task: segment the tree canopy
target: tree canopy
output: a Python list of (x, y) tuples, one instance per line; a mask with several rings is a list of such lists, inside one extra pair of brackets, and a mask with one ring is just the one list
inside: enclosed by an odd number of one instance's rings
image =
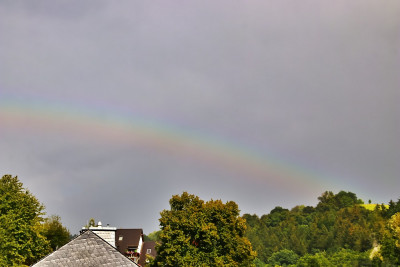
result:
[(0, 180), (0, 266), (11, 266), (24, 264), (28, 265), (32, 264), (51, 251), (49, 242), (42, 233), (41, 223), (43, 222), (43, 214), (44, 207), (28, 190), (24, 189), (22, 184), (17, 178), (10, 175), (4, 175)]
[(247, 222), (246, 236), (248, 237), (257, 253), (257, 266), (265, 266), (262, 264), (289, 266), (369, 266), (373, 264), (385, 264), (400, 265), (400, 199), (398, 202), (390, 201), (388, 205), (377, 205), (371, 209), (366, 209), (363, 201), (357, 198), (356, 193), (341, 191), (337, 194), (327, 191), (322, 194), (316, 207), (306, 206), (296, 206), (290, 210), (279, 207), (274, 208), (270, 213), (260, 217), (256, 215), (244, 214), (243, 217)]
[(147, 235), (143, 235), (144, 241), (158, 241), (160, 240), (160, 236), (161, 230), (156, 230), (158, 231), (154, 231)]
[(236, 202), (230, 201), (224, 204), (221, 200), (212, 200), (205, 202), (198, 197), (185, 192), (181, 195), (174, 195), (170, 200), (170, 210), (165, 210), (161, 212), (160, 224), (161, 228), (160, 238), (161, 242), (157, 246), (157, 256), (151, 266), (236, 266), (240, 265), (247, 266), (251, 266), (255, 257), (255, 253), (252, 249), (250, 242), (244, 236), (246, 228), (245, 220), (239, 217), (239, 210)]
[(60, 216), (56, 215), (52, 215), (48, 218), (46, 218), (43, 224), (43, 234), (50, 243), (52, 250), (55, 250), (59, 248), (70, 241), (70, 233), (68, 229), (62, 225)]

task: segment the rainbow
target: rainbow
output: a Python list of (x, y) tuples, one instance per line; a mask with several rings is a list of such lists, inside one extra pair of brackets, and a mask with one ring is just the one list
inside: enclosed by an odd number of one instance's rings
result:
[(144, 119), (131, 113), (113, 108), (108, 109), (104, 107), (73, 105), (59, 101), (45, 101), (45, 99), (23, 98), (5, 96), (0, 94), (0, 127), (11, 127), (29, 131), (65, 133), (69, 135), (75, 135), (81, 138), (86, 138), (91, 141), (107, 142), (121, 142), (125, 144), (131, 144), (153, 148), (184, 157), (188, 156), (205, 164), (210, 164), (241, 175), (247, 179), (270, 185), (293, 189), (306, 186), (326, 188), (331, 188), (330, 179), (303, 167), (280, 159), (276, 156), (263, 154), (251, 148), (227, 141), (221, 138), (200, 133), (155, 120)]

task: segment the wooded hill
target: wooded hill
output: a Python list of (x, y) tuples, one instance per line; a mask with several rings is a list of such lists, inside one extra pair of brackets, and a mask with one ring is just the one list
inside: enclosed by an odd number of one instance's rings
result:
[(319, 202), (316, 207), (306, 206), (296, 206), (290, 210), (280, 207), (276, 207), (269, 213), (260, 217), (256, 215), (244, 214), (243, 218), (247, 221), (246, 237), (250, 240), (253, 248), (257, 253), (257, 258), (255, 262), (257, 266), (291, 266), (383, 266), (400, 264), (400, 199), (396, 202), (390, 201), (388, 205), (364, 205), (362, 200), (358, 199), (355, 193), (341, 191), (337, 194), (330, 192), (325, 192), (318, 198)]

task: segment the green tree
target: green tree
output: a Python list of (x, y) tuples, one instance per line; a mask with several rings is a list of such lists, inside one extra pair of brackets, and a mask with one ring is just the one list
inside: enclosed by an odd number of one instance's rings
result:
[(174, 195), (170, 200), (170, 205), (171, 209), (162, 211), (160, 221), (161, 231), (160, 236), (161, 242), (157, 247), (158, 254), (152, 266), (253, 266), (253, 262), (255, 258), (255, 254), (250, 243), (244, 236), (246, 228), (244, 219), (239, 216), (239, 210), (237, 204), (231, 201), (224, 204), (221, 200), (212, 200), (205, 202), (198, 197), (185, 192), (181, 195)]
[(271, 266), (287, 266), (296, 264), (296, 263), (299, 258), (299, 257), (294, 251), (286, 249), (282, 249), (284, 250), (281, 250), (272, 254), (272, 255), (268, 260), (268, 264)]
[(50, 245), (53, 250), (55, 250), (67, 243), (69, 242), (70, 238), (70, 233), (67, 228), (62, 225), (60, 216), (55, 215), (53, 215), (48, 218), (46, 218), (44, 223), (43, 226), (43, 233), (46, 238), (50, 241)]
[(394, 214), (389, 221), (389, 226), (393, 233), (394, 237), (396, 240), (396, 246), (400, 248), (400, 212)]
[(333, 266), (329, 261), (327, 257), (326, 252), (321, 252), (313, 255), (309, 254), (307, 254), (300, 258), (297, 262), (297, 266), (302, 267), (328, 267)]
[[(259, 260), (266, 263), (274, 253), (284, 250), (291, 250), (301, 257), (308, 255), (302, 262), (306, 261), (323, 264), (328, 260), (328, 256), (332, 255), (342, 248), (354, 251), (354, 253), (362, 254), (381, 243), (384, 233), (386, 224), (384, 214), (384, 209), (368, 210), (361, 205), (362, 201), (352, 192), (341, 191), (337, 194), (327, 191), (322, 194), (316, 207), (298, 205), (290, 210), (277, 206), (269, 214), (260, 216), (246, 214), (242, 216), (247, 220), (246, 236), (250, 240)], [(395, 246), (392, 236), (386, 242), (391, 248)], [(397, 204), (393, 202), (391, 206), (393, 210), (397, 209)], [(326, 250), (326, 254), (317, 254)]]
[(329, 261), (332, 265), (333, 266), (343, 266), (343, 267), (347, 266), (351, 267), (352, 266), (371, 266), (371, 262), (369, 258), (369, 253), (365, 252), (359, 252), (349, 249), (343, 249), (343, 248), (329, 256)]
[(144, 235), (144, 241), (158, 241), (160, 240), (160, 236), (161, 230), (157, 230), (159, 231), (154, 231), (147, 235)]
[(381, 254), (383, 258), (383, 262), (389, 264), (400, 265), (400, 212), (393, 215), (390, 219), (387, 224), (387, 231), (382, 241), (381, 250)]
[(22, 183), (17, 178), (10, 175), (4, 175), (0, 180), (0, 266), (12, 266), (25, 264), (28, 265), (32, 264), (50, 252), (49, 242), (45, 238), (42, 233), (43, 211), (44, 207), (29, 191), (24, 188)]
[(373, 233), (367, 223), (368, 213), (372, 213), (371, 212), (359, 206), (354, 206), (350, 208), (344, 208), (336, 213), (336, 218), (334, 226), (332, 229), (335, 237), (333, 243), (336, 248), (346, 248), (351, 249), (355, 251), (364, 251), (368, 250), (372, 248), (372, 238)]
[(317, 206), (318, 211), (323, 211), (332, 210), (330, 209), (338, 210), (342, 208), (354, 206), (356, 204), (363, 204), (362, 200), (357, 198), (356, 194), (349, 192), (341, 191), (337, 194), (332, 194), (334, 193), (330, 191), (326, 191), (319, 197), (318, 198), (319, 202)]
[(95, 222), (95, 219), (94, 218), (90, 218), (90, 219), (86, 225), (85, 224), (85, 228), (89, 229), (91, 227), (96, 227), (97, 226)]
[(269, 227), (271, 227), (278, 226), (280, 222), (284, 221), (288, 217), (289, 213), (289, 210), (278, 206), (279, 207), (276, 207), (272, 210), (271, 211), (269, 215), (265, 216), (262, 217), (262, 221)]
[(254, 263), (255, 267), (264, 267), (268, 266), (268, 265), (258, 258), (255, 258)]
[[(395, 202), (392, 200), (389, 201), (389, 207), (385, 215), (386, 215), (387, 218), (389, 218), (391, 217), (396, 213), (400, 212), (400, 199), (396, 202)], [(382, 205), (383, 207), (383, 204)]]

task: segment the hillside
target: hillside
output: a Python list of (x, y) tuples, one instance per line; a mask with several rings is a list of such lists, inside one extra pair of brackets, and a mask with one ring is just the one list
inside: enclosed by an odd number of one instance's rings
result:
[(247, 214), (243, 216), (247, 222), (247, 229), (246, 234), (257, 254), (256, 266), (262, 266), (312, 266), (350, 266), (365, 266), (385, 264), (400, 265), (400, 247), (399, 243), (400, 237), (400, 199), (396, 202), (390, 201), (388, 205), (372, 204), (364, 204), (354, 193), (342, 191), (338, 193), (325, 192), (318, 198), (319, 202), (315, 207), (299, 205), (290, 210), (280, 207), (274, 208), (270, 213), (260, 216)]

